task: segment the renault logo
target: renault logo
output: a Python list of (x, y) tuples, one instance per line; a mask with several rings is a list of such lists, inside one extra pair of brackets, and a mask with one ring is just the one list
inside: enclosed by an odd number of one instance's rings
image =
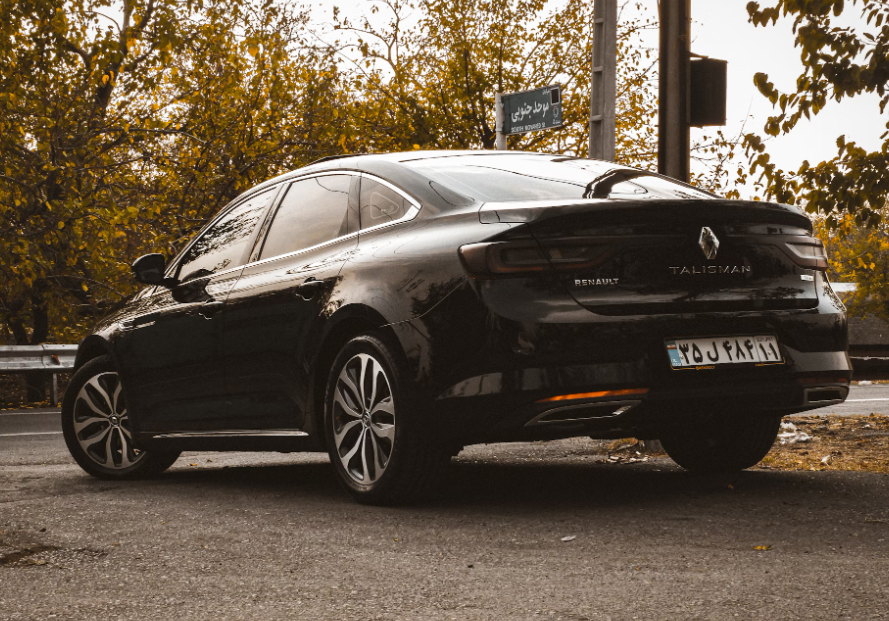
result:
[(716, 258), (720, 242), (713, 232), (709, 227), (703, 227), (699, 239), (699, 244), (707, 259), (711, 260)]

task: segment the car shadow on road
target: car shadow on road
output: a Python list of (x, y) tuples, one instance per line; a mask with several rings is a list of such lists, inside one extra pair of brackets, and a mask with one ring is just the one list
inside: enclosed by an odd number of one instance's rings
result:
[[(720, 474), (702, 475), (685, 472), (664, 459), (647, 463), (626, 465), (583, 463), (570, 464), (473, 462), (455, 461), (449, 469), (447, 481), (435, 498), (413, 508), (429, 507), (438, 511), (448, 508), (475, 511), (495, 510), (520, 511), (658, 507), (661, 512), (673, 508), (684, 511), (698, 507), (722, 505), (781, 508), (841, 499), (846, 509), (870, 512), (889, 509), (889, 494), (878, 493), (889, 486), (889, 479), (880, 475), (840, 472), (790, 472), (755, 469), (728, 475)], [(198, 490), (211, 494), (216, 490), (251, 497), (273, 496), (284, 501), (342, 504), (352, 502), (336, 482), (330, 463), (301, 463), (297, 464), (242, 466), (219, 468), (178, 469), (144, 485), (167, 488), (173, 493), (191, 494)]]

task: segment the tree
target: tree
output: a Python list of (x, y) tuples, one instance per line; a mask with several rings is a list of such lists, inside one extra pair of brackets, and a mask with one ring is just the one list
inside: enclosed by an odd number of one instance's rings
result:
[(96, 317), (121, 303), (135, 288), (127, 266), (135, 255), (157, 249), (171, 250), (231, 198), (254, 183), (334, 149), (338, 139), (318, 123), (337, 96), (335, 66), (301, 40), (307, 17), (267, 1), (258, 5), (245, 0), (69, 0), (64, 4), (50, 0), (0, 0), (0, 319), (17, 344), (76, 340)]
[[(135, 256), (156, 250), (171, 255), (227, 202), (256, 183), (330, 153), (425, 148), (489, 148), (494, 145), (494, 95), (559, 82), (564, 86), (564, 129), (510, 137), (510, 147), (582, 155), (587, 147), (592, 18), (589, 0), (383, 0), (371, 5), (371, 19), (336, 16), (333, 42), (312, 35), (307, 13), (273, 0), (0, 0), (0, 325), (16, 344), (77, 341), (100, 316), (119, 306), (137, 289), (128, 267)], [(657, 61), (639, 43), (638, 33), (654, 23), (643, 19), (622, 21), (619, 43), (618, 160), (652, 169), (656, 159), (654, 69)], [(724, 139), (700, 147), (725, 160)], [(724, 182), (719, 172), (697, 181), (716, 189)], [(404, 20), (406, 11), (417, 16), (409, 27)]]
[(851, 315), (862, 317), (873, 316), (889, 320), (889, 203), (880, 212), (881, 222), (871, 227), (861, 227), (852, 214), (846, 213), (834, 216), (836, 222), (829, 227), (824, 216), (816, 217), (816, 232), (824, 242), (829, 256), (829, 277), (834, 282), (857, 283), (857, 289), (846, 296), (845, 300)]
[[(843, 0), (782, 0), (762, 9), (758, 2), (750, 2), (747, 7), (751, 22), (758, 26), (775, 25), (781, 16), (793, 18), (793, 32), (804, 70), (797, 80), (795, 92), (780, 93), (764, 73), (756, 73), (755, 85), (779, 110), (765, 123), (764, 132), (770, 137), (791, 132), (804, 116), (808, 119), (820, 112), (831, 98), (837, 102), (866, 93), (878, 93), (880, 113), (885, 114), (889, 101), (889, 4), (883, 0), (852, 0), (851, 5)], [(781, 202), (802, 204), (811, 213), (819, 212), (826, 215), (825, 225), (830, 229), (847, 225), (850, 216), (857, 225), (878, 226), (885, 214), (884, 206), (889, 198), (889, 130), (882, 135), (883, 145), (879, 151), (869, 152), (842, 136), (837, 137), (838, 156), (815, 165), (805, 160), (796, 172), (784, 172), (771, 161), (764, 139), (754, 133), (744, 138), (753, 174), (758, 170), (768, 196)], [(831, 20), (845, 11), (861, 10), (869, 32), (834, 26)]]
[[(593, 2), (574, 0), (556, 3), (539, 0), (380, 0), (371, 5), (370, 14), (357, 17), (334, 13), (334, 34), (340, 37), (329, 45), (340, 53), (353, 98), (348, 114), (353, 133), (343, 146), (346, 151), (394, 151), (415, 148), (494, 148), (494, 104), (496, 92), (513, 92), (556, 83), (562, 84), (563, 129), (508, 137), (509, 148), (586, 155), (589, 132), (589, 107), (593, 20)], [(641, 45), (640, 32), (658, 25), (646, 17), (644, 4), (634, 3), (639, 17), (619, 20), (618, 46), (617, 157), (618, 162), (655, 170), (657, 153), (656, 55)], [(720, 134), (703, 137), (694, 148), (694, 156), (706, 165), (694, 182), (716, 191), (726, 191), (729, 180), (728, 161), (734, 154), (734, 145)], [(632, 3), (624, 2), (621, 13)]]

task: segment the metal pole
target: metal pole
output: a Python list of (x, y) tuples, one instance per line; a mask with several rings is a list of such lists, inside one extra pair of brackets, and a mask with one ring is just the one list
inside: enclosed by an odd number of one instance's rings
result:
[(662, 174), (687, 183), (690, 177), (690, 36), (691, 0), (660, 0), (660, 48), (659, 71), (659, 132), (658, 171)]
[(594, 15), (593, 50), (591, 84), (589, 157), (611, 161), (615, 159), (616, 126), (615, 113), (616, 89), (616, 69), (617, 47), (616, 39), (617, 25), (617, 0), (595, 0)]
[(496, 93), (495, 98), (495, 125), (496, 135), (495, 148), (498, 150), (507, 150), (506, 136), (502, 132), (504, 119), (504, 115), (501, 98), (501, 93)]

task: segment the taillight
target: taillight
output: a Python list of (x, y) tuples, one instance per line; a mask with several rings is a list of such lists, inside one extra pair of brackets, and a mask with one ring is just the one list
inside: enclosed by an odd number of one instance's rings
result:
[(822, 242), (816, 238), (802, 237), (786, 243), (790, 256), (796, 264), (802, 267), (823, 271), (828, 270), (828, 261), (826, 251)]
[(470, 275), (474, 278), (491, 278), (520, 277), (542, 272), (574, 270), (593, 267), (606, 259), (610, 253), (610, 247), (599, 244), (586, 244), (575, 241), (560, 241), (556, 240), (542, 244), (532, 241), (476, 243), (459, 247), (459, 254)]

